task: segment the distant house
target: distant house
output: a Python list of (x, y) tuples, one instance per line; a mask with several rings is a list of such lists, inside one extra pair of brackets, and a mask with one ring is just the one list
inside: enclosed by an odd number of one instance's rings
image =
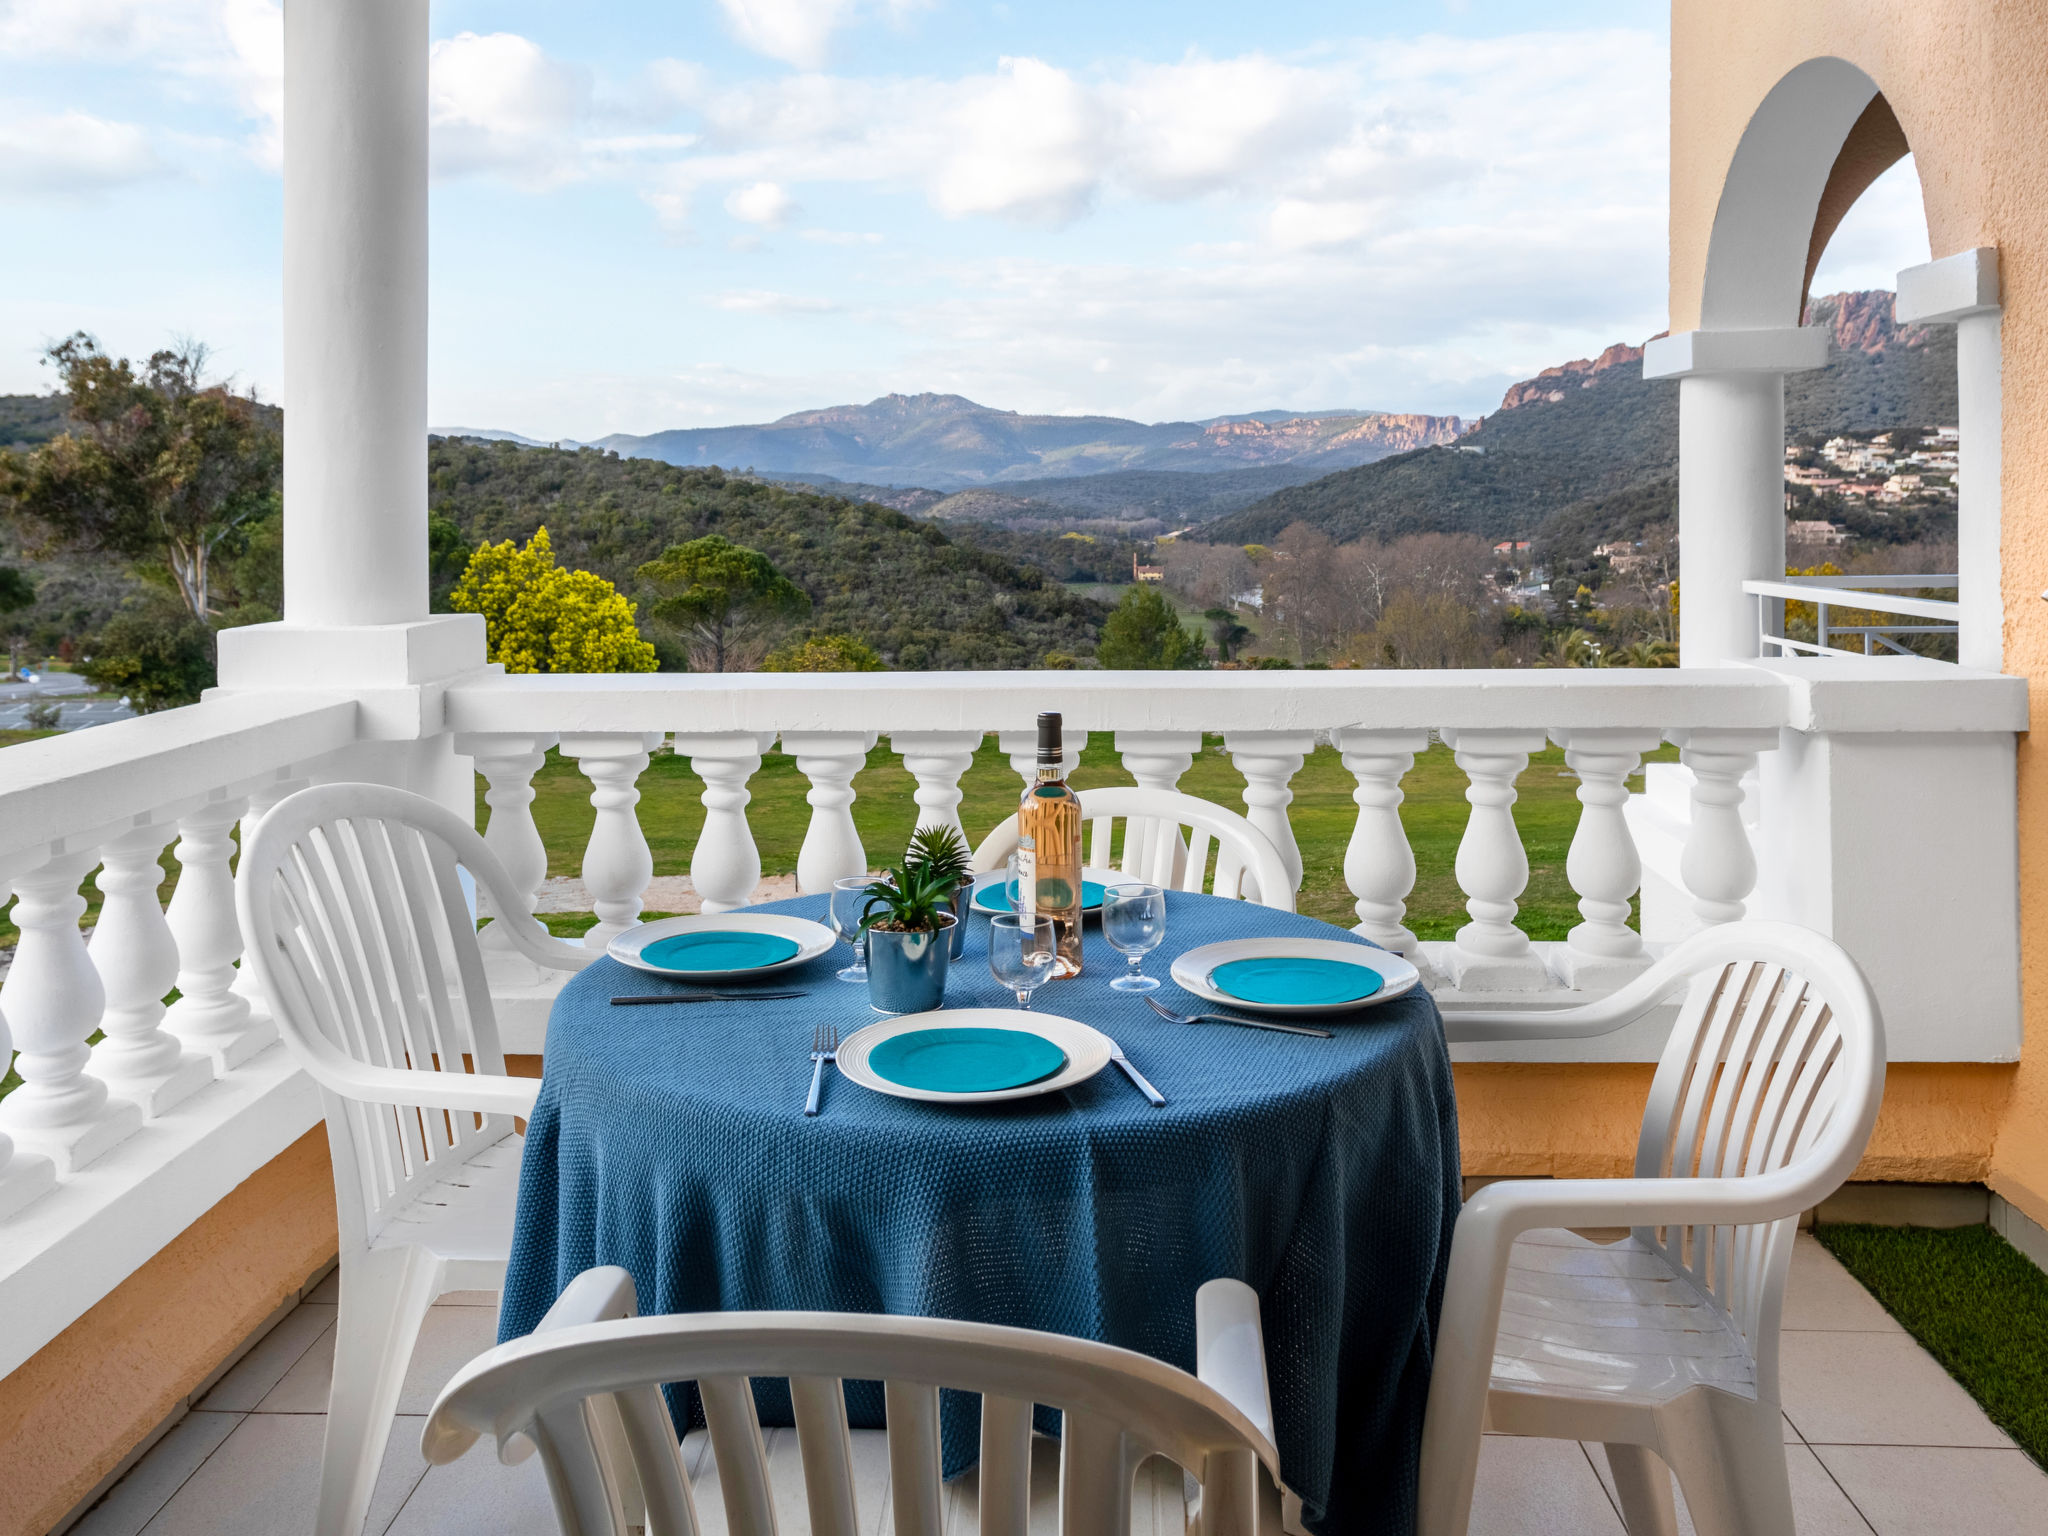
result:
[(1793, 543), (1837, 545), (1847, 543), (1848, 535), (1844, 529), (1830, 522), (1821, 520), (1794, 520), (1787, 525), (1787, 541)]
[(1137, 582), (1163, 582), (1163, 566), (1147, 566), (1139, 563), (1137, 555), (1134, 550), (1133, 557), (1133, 580)]
[(1507, 558), (1511, 558), (1527, 554), (1532, 547), (1530, 541), (1509, 541), (1498, 542), (1494, 547), (1495, 554)]

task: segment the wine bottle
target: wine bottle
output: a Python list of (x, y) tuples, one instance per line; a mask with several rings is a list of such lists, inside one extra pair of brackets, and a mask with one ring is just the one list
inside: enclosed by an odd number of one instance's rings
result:
[(1036, 779), (1023, 795), (1018, 814), (1019, 843), (1028, 840), (1035, 849), (1036, 909), (1053, 920), (1057, 950), (1053, 978), (1077, 977), (1082, 972), (1082, 810), (1078, 795), (1064, 782), (1062, 718), (1058, 713), (1039, 714)]

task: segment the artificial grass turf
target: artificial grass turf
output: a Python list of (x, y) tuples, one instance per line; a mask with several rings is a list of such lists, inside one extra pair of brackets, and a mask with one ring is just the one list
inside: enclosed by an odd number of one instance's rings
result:
[(1815, 1227), (1815, 1236), (1854, 1276), (2036, 1462), (2048, 1466), (2048, 1275), (1988, 1226), (1939, 1229), (1843, 1223)]

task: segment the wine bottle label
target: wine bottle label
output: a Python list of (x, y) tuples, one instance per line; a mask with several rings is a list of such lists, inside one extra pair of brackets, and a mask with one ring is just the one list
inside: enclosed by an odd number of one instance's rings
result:
[(1034, 919), (1038, 913), (1037, 861), (1035, 838), (1020, 837), (1016, 858), (1017, 888), (1013, 896), (1013, 903), (1018, 913)]

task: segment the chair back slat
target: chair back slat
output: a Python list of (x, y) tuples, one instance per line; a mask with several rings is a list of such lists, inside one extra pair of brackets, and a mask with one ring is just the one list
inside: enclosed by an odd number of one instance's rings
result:
[[(1198, 893), (1203, 890), (1205, 873), (1212, 839), (1206, 831), (1197, 828), (1190, 833), (1187, 859), (1180, 883), (1181, 890)], [(1220, 876), (1227, 866), (1228, 860), (1219, 847), (1217, 862)], [(1220, 882), (1215, 894), (1222, 896), (1235, 896), (1235, 889), (1226, 889)]]
[(1129, 1536), (1132, 1487), (1137, 1464), (1144, 1456), (1135, 1454), (1123, 1429), (1112, 1420), (1084, 1411), (1070, 1410), (1063, 1415), (1060, 1469), (1061, 1531), (1099, 1536)]
[(1097, 817), (1092, 820), (1092, 836), (1089, 842), (1089, 851), (1086, 862), (1093, 867), (1105, 869), (1112, 867), (1115, 819), (1111, 817)]
[(990, 1393), (982, 1398), (979, 1468), (979, 1536), (1029, 1536), (1032, 1416), (1032, 1403)]
[(698, 1386), (718, 1471), (729, 1536), (776, 1536), (776, 1516), (771, 1496), (766, 1454), (750, 1382), (746, 1376), (717, 1375), (700, 1378)]
[(858, 1519), (855, 1502), (851, 1441), (842, 1383), (835, 1378), (793, 1377), (789, 1382), (804, 1477), (811, 1536), (858, 1536)]
[(885, 1405), (889, 1450), (891, 1500), (894, 1536), (944, 1536), (939, 1423), (939, 1395), (937, 1386), (888, 1380), (885, 1384)]

